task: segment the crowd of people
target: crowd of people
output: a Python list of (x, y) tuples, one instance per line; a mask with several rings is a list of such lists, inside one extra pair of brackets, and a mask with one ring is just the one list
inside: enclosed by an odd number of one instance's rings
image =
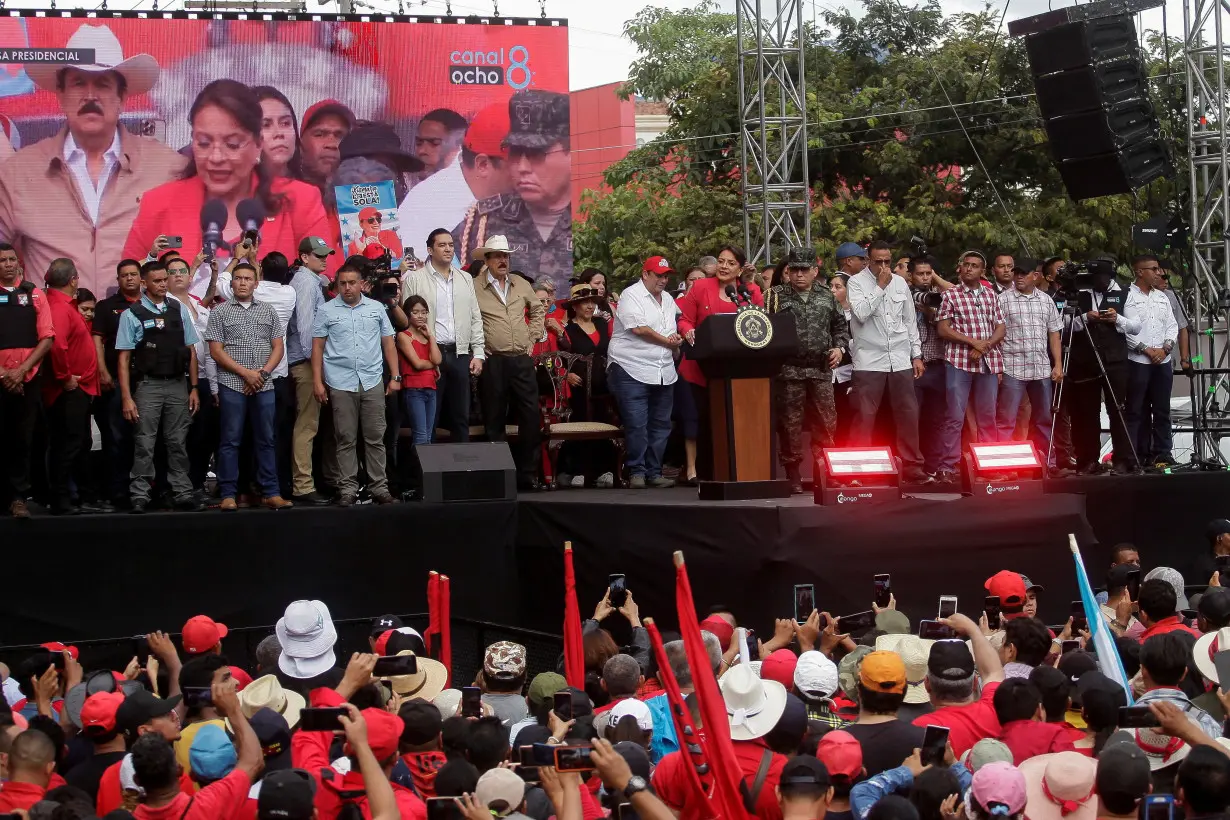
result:
[[(934, 620), (913, 625), (891, 597), (862, 632), (841, 633), (842, 619), (814, 610), (804, 622), (780, 618), (753, 637), (729, 606), (698, 614), (690, 634), (651, 634), (630, 588), (608, 589), (580, 632), (575, 665), (562, 656), (551, 668), (531, 669), (526, 647), (506, 639), (487, 646), (474, 679), (460, 679), (426, 651), (423, 636), (392, 613), (372, 620), (367, 650), (339, 660), (336, 627), (324, 601), (294, 600), (245, 668), (227, 659), (228, 627), (203, 614), (190, 618), (177, 637), (152, 632), (124, 670), (87, 667), (76, 647), (50, 642), (0, 672), (0, 810), (24, 818), (286, 818), (551, 819), (755, 817), (762, 820), (1085, 820), (1141, 817), (1216, 818), (1230, 812), (1230, 739), (1224, 736), (1230, 685), (1220, 681), (1230, 637), (1230, 590), (1219, 579), (1230, 552), (1230, 520), (1211, 521), (1198, 598), (1171, 567), (1143, 571), (1140, 550), (1122, 543), (1111, 552), (1100, 611), (1086, 615), (1115, 634), (1111, 658), (1078, 620), (1050, 627), (1036, 617), (1045, 587), (1006, 569), (985, 582), (999, 609), (937, 618), (948, 638), (918, 637)], [(717, 780), (736, 786), (737, 805), (721, 802)], [(719, 714), (729, 724), (721, 734), (711, 724)], [(716, 712), (706, 706), (711, 692), (721, 699)]]

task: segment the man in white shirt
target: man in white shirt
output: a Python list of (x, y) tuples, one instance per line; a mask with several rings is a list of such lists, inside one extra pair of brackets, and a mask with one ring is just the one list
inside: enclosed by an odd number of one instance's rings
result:
[[(1172, 350), (1178, 337), (1178, 323), (1162, 285), (1163, 272), (1158, 258), (1150, 254), (1134, 257), (1132, 265), (1137, 280), (1129, 289), (1124, 308), (1124, 316), (1141, 321), (1139, 331), (1127, 333), (1128, 357), (1128, 387), (1125, 411), (1125, 419), (1129, 435), (1136, 448), (1139, 461), (1142, 465), (1165, 465), (1173, 463), (1170, 415), (1170, 397), (1173, 378)], [(1146, 423), (1151, 408), (1151, 424)]]
[(471, 393), (471, 376), (481, 374), (486, 354), (482, 319), (471, 276), (453, 266), (454, 240), (449, 230), (438, 228), (427, 234), (428, 261), (422, 267), (406, 272), (402, 280), (401, 301), (418, 294), (428, 303), (430, 325), (442, 356), (437, 383), (437, 418), (446, 421), (452, 442), (468, 442)]
[(678, 378), (673, 355), (683, 341), (677, 330), (675, 301), (666, 290), (667, 280), (673, 272), (665, 258), (650, 257), (644, 264), (641, 281), (624, 290), (618, 302), (608, 353), (608, 384), (618, 402), (625, 435), (626, 454), (625, 464), (631, 476), (631, 488), (670, 488), (675, 482), (662, 476), (662, 459), (671, 428), (671, 414), (673, 407), (673, 385)]
[(847, 288), (851, 314), (853, 381), (857, 410), (850, 434), (851, 446), (869, 446), (877, 413), (886, 392), (893, 412), (897, 441), (897, 455), (902, 459), (905, 481), (924, 484), (930, 477), (923, 471), (918, 428), (919, 413), (914, 380), (922, 376), (924, 368), (912, 294), (905, 280), (893, 274), (891, 245), (880, 240), (869, 247), (870, 267), (850, 277)]

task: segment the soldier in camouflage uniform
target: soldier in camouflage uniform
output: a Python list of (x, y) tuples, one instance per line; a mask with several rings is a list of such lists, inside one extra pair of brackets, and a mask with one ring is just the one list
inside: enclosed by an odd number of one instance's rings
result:
[(482, 199), (469, 208), (462, 221), (453, 231), (462, 268), (469, 264), (474, 249), (483, 246), (490, 236), (504, 235), (529, 277), (535, 280), (545, 276), (554, 281), (558, 292), (567, 292), (573, 271), (571, 224), (571, 184), (569, 98), (566, 94), (536, 90), (515, 93), (509, 101), (510, 131), (503, 144), (508, 152), (508, 167), (515, 191)]
[(815, 250), (811, 248), (795, 248), (788, 253), (784, 284), (771, 288), (765, 307), (771, 313), (789, 312), (794, 314), (799, 336), (799, 353), (785, 363), (774, 384), (775, 413), (780, 446), (780, 458), (794, 493), (802, 493), (800, 465), (803, 459), (802, 434), (805, 422), (809, 426), (813, 453), (818, 456), (822, 447), (831, 445), (836, 427), (832, 370), (840, 361), (849, 344), (850, 334), (844, 314), (826, 284), (816, 281), (819, 272)]

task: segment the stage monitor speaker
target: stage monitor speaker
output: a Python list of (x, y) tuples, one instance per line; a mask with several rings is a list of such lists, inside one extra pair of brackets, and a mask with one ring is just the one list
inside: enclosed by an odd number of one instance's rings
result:
[(1160, 177), (1169, 176), (1174, 171), (1170, 155), (1160, 137), (1151, 136), (1140, 142), (1126, 147), (1118, 153), (1111, 153), (1085, 158), (1060, 161), (1057, 166), (1069, 195), (1075, 200), (1079, 200), (1134, 191)]
[(414, 447), (422, 469), (423, 500), (427, 502), (458, 502), (504, 500), (516, 499), (516, 468), (508, 444), (504, 442), (474, 442), (468, 443), (421, 444)]
[(1151, 104), (1145, 99), (1135, 98), (1101, 109), (1050, 119), (1044, 123), (1053, 155), (1057, 161), (1090, 157), (1106, 153), (1113, 153), (1157, 135), (1160, 128)]
[(1130, 14), (1108, 17), (1061, 25), (1026, 37), (1026, 46), (1031, 68), (1036, 77), (1081, 66), (1124, 58), (1130, 58), (1141, 61), (1134, 22)]
[(1106, 104), (1111, 104), (1130, 99), (1147, 97), (1146, 77), (1141, 63), (1135, 60), (1125, 59), (1105, 63), (1093, 64), (1035, 77), (1035, 90), (1040, 113), (1047, 119), (1099, 109)]

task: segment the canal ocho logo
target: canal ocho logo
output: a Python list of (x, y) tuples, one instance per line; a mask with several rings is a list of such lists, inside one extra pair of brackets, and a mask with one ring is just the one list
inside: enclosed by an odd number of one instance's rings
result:
[(488, 51), (457, 50), (450, 53), (449, 78), (451, 84), (493, 86), (506, 84), (517, 92), (530, 86), (532, 73), (529, 67), (530, 53), (526, 46), (516, 45), (506, 49), (502, 48)]

